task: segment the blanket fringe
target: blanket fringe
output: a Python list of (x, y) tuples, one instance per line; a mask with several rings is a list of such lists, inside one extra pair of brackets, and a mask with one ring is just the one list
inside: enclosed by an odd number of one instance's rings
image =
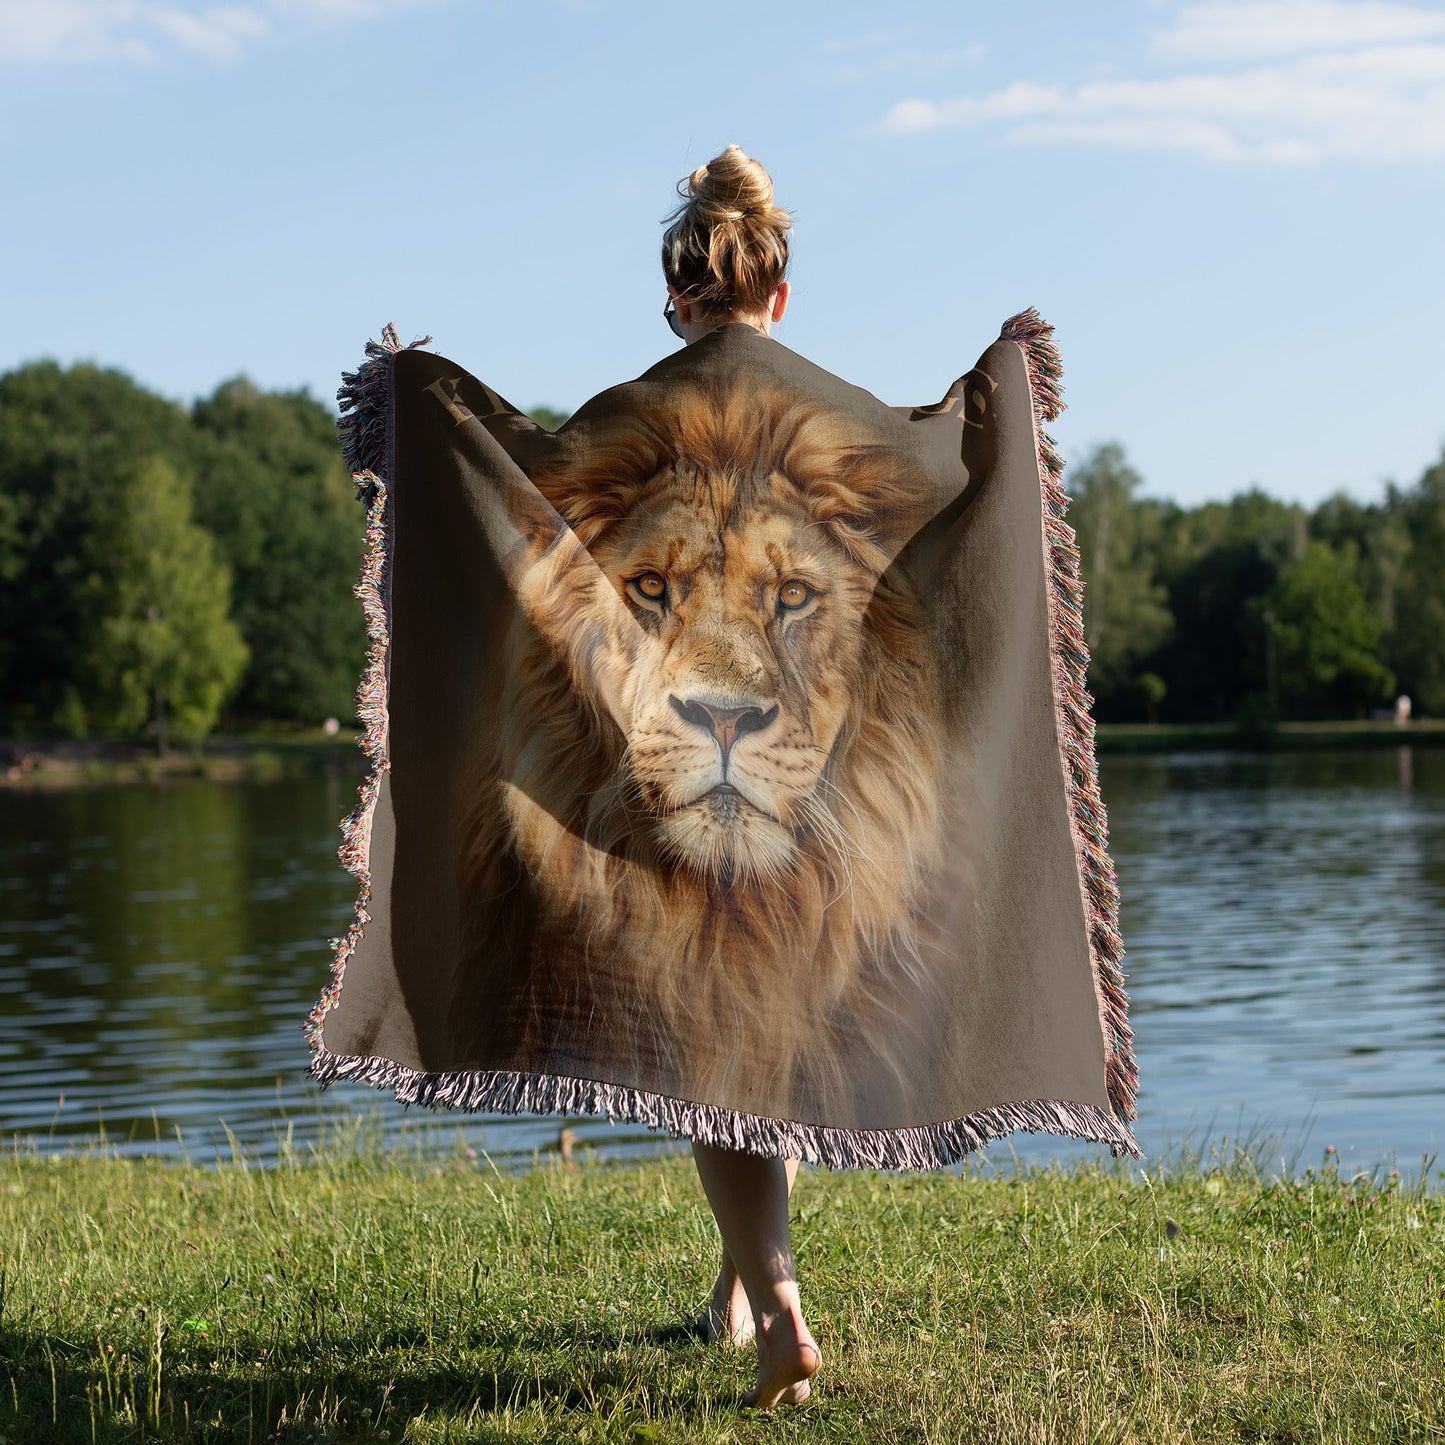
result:
[(381, 342), (369, 340), (365, 347), (365, 359), (354, 372), (343, 372), (343, 383), (336, 393), (341, 414), (336, 428), (345, 460), (358, 485), (358, 499), (371, 500), (369, 479), (392, 476), (390, 431), (392, 360), (397, 352), (431, 344), (430, 335), (403, 347), (393, 324), (383, 326)]
[(339, 999), (346, 964), (370, 918), (369, 851), (372, 819), (383, 775), (390, 767), (387, 749), (389, 662), (389, 547), (391, 516), (387, 483), (392, 473), (391, 402), (392, 362), (396, 352), (430, 344), (431, 336), (403, 348), (393, 325), (385, 325), (380, 342), (367, 341), (364, 361), (354, 372), (346, 373), (337, 394), (341, 413), (337, 433), (360, 500), (365, 500), (367, 511), (360, 575), (352, 590), (362, 605), (369, 647), (355, 696), (356, 713), (363, 730), (357, 741), (371, 764), (358, 790), (358, 804), (341, 824), (340, 862), (359, 884), (353, 917), (343, 937), (329, 940), (333, 954), (331, 978), (302, 1026), (312, 1050), (320, 1050), (323, 1018)]
[(832, 1169), (928, 1170), (956, 1162), (995, 1139), (1020, 1131), (1066, 1135), (1109, 1145), (1112, 1156), (1140, 1154), (1129, 1130), (1101, 1107), (1066, 1101), (1023, 1101), (981, 1110), (962, 1118), (927, 1125), (889, 1129), (838, 1128), (758, 1116), (593, 1080), (505, 1071), (419, 1072), (384, 1058), (340, 1057), (321, 1050), (308, 1071), (325, 1086), (343, 1079), (391, 1089), (401, 1104), (502, 1114), (543, 1114), (598, 1115), (714, 1146), (779, 1157), (793, 1157)]
[(361, 602), (366, 622), (368, 652), (354, 702), (362, 730), (358, 742), (371, 764), (359, 788), (358, 804), (340, 825), (342, 841), (338, 850), (339, 859), (359, 885), (351, 923), (342, 937), (329, 940), (333, 955), (331, 980), (322, 991), (303, 1028), (314, 1050), (320, 1048), (322, 1020), (339, 999), (346, 962), (358, 943), (369, 916), (370, 888), (369, 853), (372, 817), (383, 777), (390, 766), (386, 751), (388, 664), (389, 638), (386, 599), (387, 578), (388, 494), (384, 480), (372, 472), (352, 474), (360, 495), (369, 498), (361, 574), (352, 592)]
[(1070, 801), (1077, 858), (1085, 892), (1091, 960), (1106, 1031), (1106, 1076), (1109, 1098), (1120, 1123), (1137, 1119), (1137, 1069), (1127, 1011), (1126, 979), (1121, 966), (1124, 947), (1118, 927), (1119, 899), (1115, 870), (1108, 851), (1107, 815), (1098, 786), (1093, 699), (1085, 684), (1089, 659), (1083, 624), (1083, 584), (1075, 531), (1066, 519), (1070, 496), (1062, 481), (1064, 463), (1044, 425), (1063, 412), (1061, 359), (1052, 339), (1054, 329), (1032, 306), (1005, 321), (1000, 337), (1017, 342), (1024, 354), (1033, 396), (1048, 559), (1053, 674), (1058, 728)]

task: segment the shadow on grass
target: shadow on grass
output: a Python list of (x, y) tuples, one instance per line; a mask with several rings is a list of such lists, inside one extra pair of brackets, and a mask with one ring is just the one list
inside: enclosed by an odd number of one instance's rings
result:
[(500, 1321), (429, 1339), (425, 1331), (387, 1328), (338, 1338), (308, 1335), (269, 1346), (257, 1339), (221, 1349), (194, 1344), (182, 1360), (174, 1332), (162, 1335), (159, 1370), (153, 1344), (147, 1358), (105, 1353), (105, 1346), (34, 1332), (0, 1328), (0, 1439), (9, 1442), (116, 1442), (142, 1439), (268, 1442), (313, 1439), (336, 1441), (400, 1440), (405, 1422), (423, 1414), (457, 1423), (456, 1440), (486, 1442), (519, 1438), (503, 1417), (537, 1405), (559, 1428), (568, 1414), (593, 1422), (644, 1419), (644, 1395), (656, 1406), (659, 1383), (666, 1379), (670, 1410), (711, 1417), (738, 1404), (744, 1380), (710, 1386), (697, 1377), (717, 1355), (687, 1322), (641, 1322), (629, 1326), (541, 1319), (526, 1326)]

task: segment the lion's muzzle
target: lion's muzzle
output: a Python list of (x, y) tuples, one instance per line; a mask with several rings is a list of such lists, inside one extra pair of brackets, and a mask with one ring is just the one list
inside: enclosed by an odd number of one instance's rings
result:
[(684, 700), (670, 693), (669, 703), (678, 715), (713, 738), (719, 749), (722, 772), (726, 777), (729, 754), (735, 742), (744, 735), (760, 732), (774, 722), (779, 714), (776, 703), (765, 710), (756, 706), (726, 706), (696, 698)]

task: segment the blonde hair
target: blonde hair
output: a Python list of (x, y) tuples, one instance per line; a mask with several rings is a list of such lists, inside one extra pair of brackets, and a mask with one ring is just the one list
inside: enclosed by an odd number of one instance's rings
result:
[(662, 265), (667, 282), (682, 292), (706, 314), (755, 313), (763, 310), (785, 276), (789, 254), (790, 213), (773, 203), (773, 183), (765, 168), (734, 144), (677, 184), (682, 203), (664, 219), (669, 225), (662, 239)]

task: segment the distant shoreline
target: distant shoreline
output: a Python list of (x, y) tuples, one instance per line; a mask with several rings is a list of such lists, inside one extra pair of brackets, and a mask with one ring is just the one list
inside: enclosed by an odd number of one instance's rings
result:
[(354, 725), (328, 736), (322, 728), (288, 731), (217, 734), (199, 743), (174, 744), (162, 759), (152, 745), (131, 740), (85, 740), (0, 739), (0, 788), (25, 791), (138, 782), (169, 782), (198, 778), (220, 781), (264, 781), (313, 776), (364, 775), (367, 765)]
[[(133, 741), (101, 740), (0, 740), (0, 789), (30, 790), (146, 782), (170, 782), (198, 778), (220, 781), (265, 781), (314, 776), (363, 776), (367, 765), (353, 727), (329, 736), (321, 729), (215, 735), (198, 744), (173, 746), (162, 760), (149, 745)], [(1231, 724), (1098, 724), (1096, 732), (1096, 753), (1109, 755), (1226, 749), (1244, 751), (1301, 751), (1332, 747), (1445, 746), (1445, 720), (1424, 720), (1400, 726), (1390, 722), (1290, 722), (1269, 733), (1242, 732)]]
[(1244, 731), (1231, 724), (1097, 724), (1096, 751), (1100, 754), (1121, 754), (1213, 749), (1248, 751), (1306, 751), (1334, 747), (1445, 746), (1445, 719), (1425, 719), (1398, 725), (1392, 721), (1361, 721), (1285, 722), (1270, 731)]

